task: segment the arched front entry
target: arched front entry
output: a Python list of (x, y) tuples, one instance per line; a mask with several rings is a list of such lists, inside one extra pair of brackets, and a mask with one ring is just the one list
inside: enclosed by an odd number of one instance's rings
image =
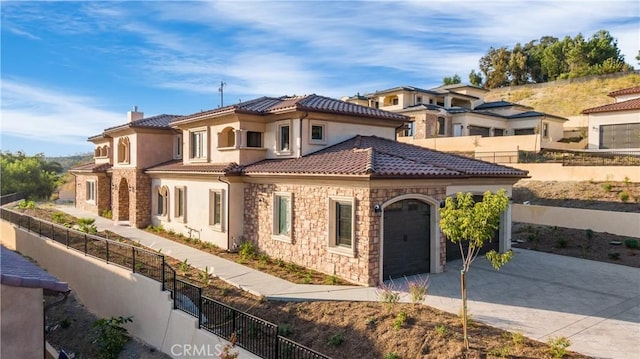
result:
[(429, 197), (418, 195), (404, 195), (390, 200), (382, 206), (381, 245), (381, 280), (436, 271), (439, 261), (439, 240), (436, 232), (437, 202)]
[(122, 178), (119, 185), (118, 190), (118, 221), (130, 221), (129, 214), (129, 187), (128, 182), (126, 178)]

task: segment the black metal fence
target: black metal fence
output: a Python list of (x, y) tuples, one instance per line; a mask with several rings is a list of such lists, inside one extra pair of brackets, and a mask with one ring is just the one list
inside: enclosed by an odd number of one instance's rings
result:
[(594, 152), (560, 151), (544, 150), (540, 152), (520, 151), (505, 151), (477, 152), (472, 155), (477, 159), (495, 163), (560, 163), (564, 166), (640, 166), (640, 151), (602, 151)]
[(174, 308), (189, 314), (198, 319), (200, 328), (232, 342), (244, 349), (263, 358), (272, 359), (286, 358), (295, 359), (331, 359), (331, 358), (277, 334), (279, 326), (202, 295), (202, 288), (177, 278), (176, 271), (166, 263), (163, 255), (134, 246), (78, 231), (67, 227), (42, 220), (0, 207), (0, 218), (16, 225), (42, 237), (48, 238), (70, 248), (85, 254), (131, 270), (161, 283), (162, 289), (170, 292)]
[(4, 195), (0, 197), (0, 205), (3, 205), (14, 202), (24, 199), (24, 194), (20, 192), (16, 192), (18, 193), (13, 193)]

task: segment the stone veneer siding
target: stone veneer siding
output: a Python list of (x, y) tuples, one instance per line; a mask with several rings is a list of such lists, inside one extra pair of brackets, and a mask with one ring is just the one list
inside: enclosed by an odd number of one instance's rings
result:
[[(131, 225), (141, 229), (151, 224), (151, 178), (140, 170), (134, 169), (114, 169), (112, 173), (112, 182), (115, 186), (111, 193), (113, 206), (112, 210), (114, 220), (119, 220), (121, 211), (120, 204), (126, 203), (126, 200), (121, 201), (121, 193), (127, 193), (129, 197), (129, 221)], [(119, 191), (122, 179), (126, 179), (128, 188)]]
[[(111, 184), (110, 177), (108, 177), (106, 173), (94, 173), (92, 174), (76, 174), (76, 180), (75, 201), (76, 207), (85, 211), (100, 215), (103, 211), (111, 208)], [(96, 182), (96, 203), (90, 203), (86, 201), (86, 182), (92, 180)]]
[[(396, 196), (413, 193), (427, 195), (437, 200), (443, 199), (445, 195), (445, 187), (431, 188), (372, 189), (365, 187), (323, 186), (304, 184), (256, 184), (250, 183), (245, 186), (245, 215), (244, 238), (257, 244), (259, 250), (275, 258), (293, 262), (300, 265), (340, 277), (353, 282), (371, 286), (378, 285), (380, 266), (379, 260), (380, 240), (380, 215), (375, 213), (372, 208), (372, 203), (383, 203)], [(355, 197), (355, 257), (328, 252), (329, 241), (328, 236), (329, 200), (331, 196)], [(291, 243), (272, 238), (273, 216), (273, 192), (288, 192), (292, 194), (292, 224)], [(441, 260), (443, 264), (446, 257), (444, 251), (446, 246), (441, 242)]]

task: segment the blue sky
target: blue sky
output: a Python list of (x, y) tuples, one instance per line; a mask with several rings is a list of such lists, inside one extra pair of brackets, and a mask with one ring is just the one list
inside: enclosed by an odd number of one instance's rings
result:
[(490, 47), (511, 46), (549, 35), (561, 38), (581, 33), (587, 37), (604, 28), (616, 38), (626, 61), (637, 68), (636, 56), (640, 45), (640, 4), (636, 1), (429, 1), (356, 2), (275, 1), (171, 2), (167, 1), (121, 2), (101, 1), (81, 2), (1, 1), (1, 149), (32, 154), (42, 152), (49, 156), (68, 155), (93, 150), (85, 138), (100, 133), (105, 128), (126, 123), (126, 112), (135, 105), (148, 116), (164, 113), (187, 114), (218, 107), (220, 103), (219, 82), (225, 81), (224, 104), (230, 104), (262, 96), (300, 95), (314, 93), (338, 98), (403, 85), (431, 88), (440, 85), (443, 77), (458, 73), (465, 82), (469, 71), (478, 67), (478, 61)]

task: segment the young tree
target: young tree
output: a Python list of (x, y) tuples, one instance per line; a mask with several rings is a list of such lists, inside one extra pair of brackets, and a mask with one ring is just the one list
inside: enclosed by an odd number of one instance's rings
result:
[[(467, 332), (467, 309), (466, 274), (469, 270), (471, 265), (478, 255), (484, 244), (492, 239), (500, 224), (500, 214), (507, 209), (509, 200), (503, 189), (494, 194), (489, 191), (485, 192), (481, 202), (474, 202), (472, 193), (457, 193), (456, 197), (447, 197), (444, 208), (440, 208), (440, 228), (450, 242), (458, 244), (462, 255), (461, 282), (462, 310), (463, 336), (465, 348), (469, 348)], [(501, 254), (492, 249), (486, 256), (496, 270), (509, 261), (512, 257), (511, 251)]]
[(483, 79), (481, 73), (479, 72), (476, 73), (475, 70), (472, 69), (470, 73), (469, 74), (469, 80), (472, 85), (480, 87), (482, 84)]

